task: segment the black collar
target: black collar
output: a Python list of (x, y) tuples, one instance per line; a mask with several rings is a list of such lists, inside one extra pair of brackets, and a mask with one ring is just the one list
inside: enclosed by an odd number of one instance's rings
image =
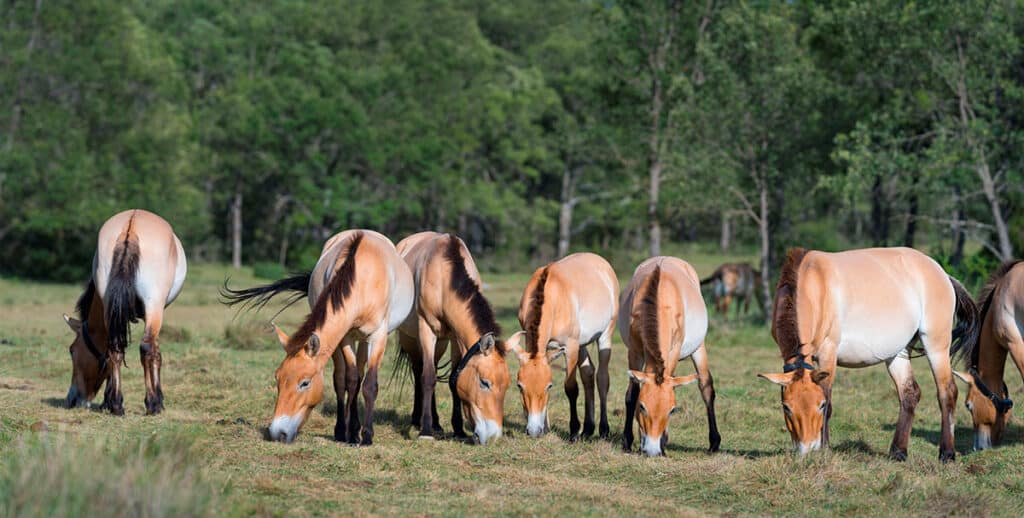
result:
[(808, 370), (815, 370), (814, 366), (806, 362), (801, 358), (799, 358), (798, 361), (793, 362), (784, 364), (784, 373), (787, 373), (795, 371), (801, 368)]
[(100, 353), (88, 330), (87, 320), (82, 321), (81, 331), (85, 344), (90, 353), (95, 357), (99, 364), (99, 369), (101, 373), (106, 370), (107, 356)]
[(457, 394), (456, 390), (458, 377), (467, 365), (470, 358), (480, 353), (480, 341), (478, 340), (462, 357), (457, 367), (453, 370), (449, 376), (449, 385), (454, 395)]
[[(993, 403), (999, 415), (1001, 415), (1013, 408), (1013, 401), (1008, 398), (1004, 398), (993, 393), (983, 382), (980, 375), (977, 370), (972, 368), (970, 373), (973, 377), (975, 387), (987, 398)], [(1005, 382), (1004, 385), (1004, 394), (1006, 390)]]

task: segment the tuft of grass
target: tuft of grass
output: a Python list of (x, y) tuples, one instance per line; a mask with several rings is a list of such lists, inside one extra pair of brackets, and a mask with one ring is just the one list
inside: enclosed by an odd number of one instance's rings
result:
[(131, 440), (126, 444), (111, 438), (94, 441), (72, 436), (22, 435), (7, 450), (0, 470), (0, 515), (15, 517), (111, 516), (182, 517), (217, 516), (221, 497), (229, 490), (225, 485), (210, 484), (198, 467), (203, 463), (193, 452), (189, 441), (180, 436)]
[(275, 344), (271, 342), (272, 338), (269, 334), (266, 324), (251, 320), (246, 319), (244, 320), (234, 320), (225, 325), (224, 329), (222, 345), (227, 348), (238, 350), (264, 350), (269, 349)]

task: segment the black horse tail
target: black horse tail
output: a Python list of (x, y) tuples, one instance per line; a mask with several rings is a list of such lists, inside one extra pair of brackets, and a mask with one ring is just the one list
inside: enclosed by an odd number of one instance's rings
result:
[(224, 284), (219, 291), (221, 303), (233, 307), (240, 304), (240, 311), (248, 311), (253, 309), (259, 311), (278, 295), (285, 293), (291, 293), (287, 298), (283, 309), (289, 307), (304, 297), (308, 295), (312, 272), (304, 272), (274, 282), (270, 284), (244, 289), (234, 290), (228, 287), (229, 279), (225, 279)]
[(971, 296), (957, 279), (949, 276), (950, 281), (954, 289), (956, 297), (956, 303), (955, 312), (957, 320), (957, 324), (952, 333), (953, 342), (950, 352), (950, 357), (962, 360), (972, 358), (980, 337), (982, 321), (978, 308)]
[(130, 225), (114, 249), (110, 273), (103, 299), (105, 312), (105, 322), (108, 333), (108, 350), (123, 353), (130, 339), (130, 324), (138, 321), (145, 313), (145, 308), (136, 291), (136, 278), (138, 271), (140, 253), (137, 235), (132, 234)]
[(700, 285), (703, 286), (719, 280), (722, 276), (721, 267), (717, 268), (711, 275), (705, 278), (700, 280)]

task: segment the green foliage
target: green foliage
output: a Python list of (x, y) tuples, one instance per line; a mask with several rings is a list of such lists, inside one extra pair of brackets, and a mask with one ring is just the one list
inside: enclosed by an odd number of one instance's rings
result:
[(286, 276), (287, 272), (286, 268), (278, 263), (266, 262), (258, 262), (253, 265), (253, 270), (254, 276), (261, 279), (276, 280), (280, 279)]

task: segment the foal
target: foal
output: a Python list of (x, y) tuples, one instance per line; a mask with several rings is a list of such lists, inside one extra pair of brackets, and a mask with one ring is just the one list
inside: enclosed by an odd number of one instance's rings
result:
[(102, 407), (117, 415), (124, 415), (120, 368), (124, 362), (125, 349), (130, 339), (129, 325), (143, 317), (146, 327), (139, 349), (146, 387), (145, 404), (147, 414), (159, 414), (163, 409), (163, 394), (160, 380), (162, 361), (159, 345), (159, 336), (165, 307), (171, 304), (181, 290), (187, 271), (185, 255), (182, 245), (169, 224), (163, 218), (144, 210), (136, 209), (122, 212), (111, 217), (100, 229), (91, 277), (77, 304), (78, 319), (64, 315), (64, 320), (76, 335), (70, 351), (73, 366), (71, 383), (66, 398), (67, 407), (88, 405), (103, 383), (107, 383)]
[[(950, 356), (961, 349), (969, 350), (977, 340), (979, 325), (977, 308), (964, 288), (929, 257), (910, 248), (876, 248), (833, 253), (792, 249), (781, 272), (775, 297), (772, 333), (785, 360), (784, 372), (758, 375), (782, 387), (782, 408), (795, 448), (802, 453), (828, 446), (832, 383), (836, 366), (860, 368), (885, 361), (900, 398), (900, 412), (889, 456), (895, 460), (905, 461), (913, 417), (921, 392), (911, 372), (910, 352), (917, 339), (921, 341), (935, 380), (941, 414), (940, 461), (954, 460), (953, 423), (957, 390), (950, 367)], [(954, 315), (961, 323), (953, 330)]]
[(1006, 262), (994, 273), (982, 291), (978, 300), (982, 303), (980, 320), (982, 324), (979, 340), (974, 349), (963, 354), (969, 360), (968, 373), (954, 373), (969, 386), (965, 404), (971, 413), (974, 427), (974, 450), (983, 450), (999, 444), (1003, 433), (1008, 425), (1013, 404), (1004, 381), (1004, 372), (1007, 354), (1011, 357), (1019, 373), (1024, 374), (1024, 340), (1020, 331), (1024, 328), (1024, 261)]
[[(633, 419), (639, 406), (637, 420), (641, 433), (641, 450), (649, 456), (663, 455), (668, 439), (667, 429), (669, 417), (675, 410), (675, 387), (699, 381), (708, 416), (710, 452), (718, 451), (720, 443), (714, 408), (715, 393), (704, 341), (708, 326), (707, 311), (700, 290), (698, 276), (691, 265), (675, 257), (654, 257), (640, 264), (622, 295), (618, 320), (619, 333), (628, 350), (630, 383), (626, 396), (626, 416), (623, 434), (623, 449), (631, 451), (633, 439)], [(681, 377), (672, 377), (677, 361), (691, 357), (697, 374)]]
[[(525, 330), (514, 335), (506, 342), (516, 353), (520, 364), (517, 379), (527, 420), (527, 432), (532, 437), (538, 437), (548, 430), (547, 406), (548, 390), (552, 387), (551, 360), (564, 353), (567, 359), (567, 369), (564, 386), (570, 404), (570, 440), (575, 441), (580, 438), (580, 426), (576, 405), (579, 391), (575, 375), (578, 366), (585, 390), (585, 417), (582, 433), (585, 438), (594, 433), (594, 390), (595, 370), (585, 345), (598, 342), (599, 367), (596, 375), (601, 404), (600, 437), (607, 437), (609, 432), (607, 420), (608, 361), (611, 353), (611, 337), (617, 310), (618, 281), (612, 267), (602, 257), (589, 253), (576, 253), (538, 269), (533, 274), (521, 299), (519, 314), (519, 322)], [(526, 340), (525, 350), (519, 345), (524, 335)]]
[[(322, 401), (324, 389), (323, 375), (328, 359), (334, 359), (334, 384), (338, 402), (337, 419), (334, 434), (335, 440), (372, 445), (374, 405), (378, 390), (378, 373), (389, 334), (408, 316), (413, 303), (414, 291), (411, 273), (391, 242), (381, 234), (367, 230), (349, 230), (337, 234), (327, 241), (312, 273), (284, 279), (269, 285), (236, 291), (225, 288), (221, 294), (229, 305), (246, 303), (260, 307), (277, 294), (292, 291), (307, 293), (311, 312), (299, 329), (290, 337), (277, 328), (278, 337), (287, 355), (276, 372), (278, 397), (269, 431), (271, 439), (290, 443), (294, 440), (313, 408)], [(361, 387), (365, 407), (364, 421), (360, 432), (357, 399)]]
[(402, 354), (409, 359), (415, 378), (415, 396), (412, 420), (414, 425), (420, 425), (420, 438), (431, 438), (442, 430), (438, 421), (434, 392), (437, 375), (437, 365), (451, 341), (451, 365), (456, 366), (448, 378), (453, 400), (451, 423), (456, 437), (465, 437), (463, 418), (470, 422), (475, 442), (484, 444), (502, 435), (503, 411), (505, 394), (510, 383), (505, 344), (494, 338), (501, 333), (493, 311), (480, 289), (480, 275), (466, 245), (456, 236), (431, 232), (421, 232), (405, 238), (396, 247), (412, 271), (416, 290), (415, 308), (398, 330)]

